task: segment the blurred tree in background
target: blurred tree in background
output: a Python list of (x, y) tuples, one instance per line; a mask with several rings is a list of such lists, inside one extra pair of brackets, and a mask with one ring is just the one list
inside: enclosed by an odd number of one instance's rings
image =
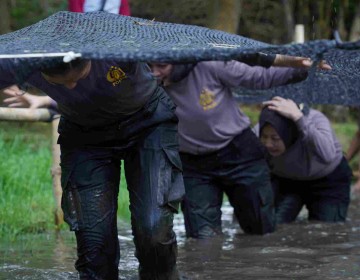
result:
[(305, 28), (305, 40), (326, 39), (332, 39), (333, 30), (338, 29), (344, 41), (359, 39), (360, 31), (360, 0), (282, 0), (260, 0), (256, 1), (250, 0), (242, 0), (242, 6), (243, 12), (240, 19), (239, 30), (240, 34), (262, 41), (273, 43), (287, 43), (293, 41), (294, 24), (304, 24)]
[(324, 39), (332, 38), (333, 30), (338, 29), (344, 41), (358, 39), (360, 32), (360, 0), (254, 0), (145, 0), (130, 0), (133, 15), (150, 19), (154, 18), (159, 21), (173, 22), (200, 25), (235, 33), (266, 42), (278, 44), (293, 42), (295, 24), (305, 24), (305, 40)]
[(8, 0), (2, 0), (4, 1), (0, 1), (0, 14), (1, 18), (0, 25), (0, 34), (6, 33), (10, 31), (11, 31), (10, 20), (10, 1)]
[(61, 0), (0, 0), (0, 11), (1, 19), (0, 32), (1, 34), (9, 32), (9, 30), (16, 30), (34, 23), (60, 10), (66, 10), (67, 6), (67, 1)]
[[(269, 43), (287, 43), (293, 41), (294, 24), (305, 24), (306, 40), (323, 39), (328, 39), (332, 37), (332, 30), (338, 29), (344, 41), (357, 39), (360, 35), (360, 0), (249, 0), (129, 0), (133, 16), (141, 17), (161, 21), (200, 25), (236, 33)], [(34, 23), (57, 11), (67, 9), (67, 0), (0, 0), (0, 33), (5, 33)]]

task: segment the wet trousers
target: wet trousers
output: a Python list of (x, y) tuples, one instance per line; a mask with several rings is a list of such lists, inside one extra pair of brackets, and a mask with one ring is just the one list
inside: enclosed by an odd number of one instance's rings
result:
[(292, 222), (296, 219), (302, 208), (305, 205), (309, 212), (308, 216), (309, 220), (315, 220), (327, 222), (340, 222), (345, 221), (350, 200), (350, 188), (352, 172), (345, 158), (344, 158), (333, 172), (322, 178), (309, 181), (294, 180), (273, 176), (272, 182), (276, 199), (276, 219), (278, 224)]
[[(139, 261), (139, 279), (158, 280), (178, 279), (176, 264), (177, 249), (176, 238), (173, 228), (173, 217), (184, 194), (181, 163), (178, 151), (177, 126), (176, 122), (170, 120), (167, 101), (161, 100), (154, 108), (155, 112), (148, 113), (136, 121), (131, 122), (133, 131), (139, 125), (141, 131), (130, 146), (113, 145), (104, 147), (91, 145), (75, 146), (61, 144), (62, 186), (63, 190), (62, 205), (65, 220), (76, 234), (78, 258), (75, 265), (80, 275), (80, 279), (94, 279), (113, 280), (118, 279), (118, 268), (120, 253), (117, 230), (117, 201), (119, 190), (121, 160), (124, 160), (124, 168), (130, 199), (130, 206), (132, 230), (136, 250), (135, 254)], [(148, 128), (142, 129), (148, 120)], [(116, 131), (110, 131), (112, 135), (116, 135)], [(158, 123), (162, 119), (169, 120)], [(66, 129), (66, 123), (61, 127)]]
[(229, 201), (234, 209), (234, 213), (243, 231), (249, 234), (263, 234), (273, 232), (275, 228), (275, 217), (273, 196), (268, 166), (264, 158), (264, 150), (258, 139), (251, 130), (247, 129), (233, 139), (231, 143), (219, 151), (206, 155), (195, 155), (180, 153), (184, 170), (184, 179), (186, 194), (182, 206), (187, 236), (195, 238), (205, 238), (221, 233), (221, 208), (224, 192), (228, 197)]

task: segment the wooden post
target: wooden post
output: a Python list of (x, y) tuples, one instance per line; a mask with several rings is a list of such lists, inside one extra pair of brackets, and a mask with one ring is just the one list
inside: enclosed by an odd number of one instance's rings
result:
[(357, 6), (353, 22), (352, 23), (349, 37), (350, 41), (355, 41), (360, 39), (360, 3), (358, 3)]
[(209, 27), (227, 32), (236, 34), (238, 27), (240, 18), (241, 10), (241, 0), (218, 0), (217, 11), (214, 13), (212, 21), (209, 23)]
[(284, 22), (286, 27), (287, 35), (287, 40), (288, 42), (293, 41), (294, 37), (295, 24), (294, 21), (294, 15), (292, 11), (292, 4), (290, 0), (282, 0), (281, 2), (283, 6), (284, 10), (285, 19)]
[(295, 26), (294, 39), (295, 43), (304, 43), (305, 41), (305, 28), (303, 24), (296, 24)]
[(0, 120), (15, 121), (29, 121), (33, 122), (38, 121), (50, 121), (52, 117), (50, 111), (47, 109), (34, 109), (18, 108), (14, 108), (0, 107)]
[(61, 179), (60, 156), (60, 147), (57, 143), (58, 135), (57, 131), (60, 118), (57, 114), (53, 119), (52, 124), (52, 166), (51, 171), (53, 186), (53, 192), (55, 204), (54, 215), (55, 221), (55, 225), (58, 226), (63, 223), (63, 213), (61, 207), (62, 188), (61, 187)]
[(48, 109), (36, 109), (14, 108), (0, 107), (0, 120), (11, 121), (31, 121), (29, 122), (43, 121), (47, 122), (52, 120), (52, 158), (53, 156), (51, 172), (53, 184), (53, 191), (55, 203), (54, 215), (55, 217), (55, 225), (58, 226), (63, 222), (63, 214), (61, 208), (61, 194), (62, 196), (61, 181), (60, 156), (60, 149), (57, 143), (58, 134), (57, 129), (59, 121), (59, 115), (52, 116)]
[(4, 34), (9, 32), (11, 31), (11, 27), (10, 8), (10, 1), (8, 0), (1, 0), (0, 3), (0, 13), (1, 17), (0, 26), (0, 34)]

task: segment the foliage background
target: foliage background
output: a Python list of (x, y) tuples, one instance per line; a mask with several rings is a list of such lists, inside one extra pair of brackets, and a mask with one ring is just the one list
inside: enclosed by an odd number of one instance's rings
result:
[[(244, 35), (252, 38), (271, 43), (287, 43), (293, 40), (294, 24), (305, 24), (306, 40), (323, 39), (332, 38), (332, 31), (337, 28), (340, 32), (343, 40), (355, 40), (359, 38), (360, 30), (360, 0), (237, 0), (145, 0), (129, 0), (132, 15), (164, 21), (201, 25), (222, 29), (227, 31)], [(67, 0), (0, 0), (0, 13), (1, 19), (0, 34), (18, 29), (36, 22), (57, 11), (67, 9)], [(225, 19), (220, 17), (223, 11), (227, 12)], [(219, 21), (230, 22), (228, 25)], [(225, 26), (236, 26), (231, 29)], [(235, 13), (237, 17), (231, 16)]]

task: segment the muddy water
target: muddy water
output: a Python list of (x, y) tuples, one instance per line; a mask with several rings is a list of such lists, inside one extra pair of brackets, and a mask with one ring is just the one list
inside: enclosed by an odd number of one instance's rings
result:
[[(351, 204), (348, 222), (344, 224), (309, 223), (305, 221), (306, 211), (303, 211), (299, 221), (290, 225), (280, 226), (275, 233), (264, 236), (245, 236), (232, 220), (232, 210), (227, 204), (223, 208), (223, 214), (224, 236), (215, 239), (199, 241), (186, 239), (181, 215), (176, 216), (175, 228), (179, 243), (179, 269), (190, 279), (257, 279), (290, 279), (333, 280), (360, 279), (360, 199), (354, 199)], [(78, 279), (73, 266), (76, 254), (75, 240), (72, 234), (67, 232), (63, 232), (57, 235), (53, 234), (24, 236), (15, 243), (0, 244), (0, 279), (26, 279), (37, 280)], [(137, 261), (134, 256), (134, 249), (129, 224), (119, 223), (119, 236), (121, 248), (120, 279), (136, 279)]]

